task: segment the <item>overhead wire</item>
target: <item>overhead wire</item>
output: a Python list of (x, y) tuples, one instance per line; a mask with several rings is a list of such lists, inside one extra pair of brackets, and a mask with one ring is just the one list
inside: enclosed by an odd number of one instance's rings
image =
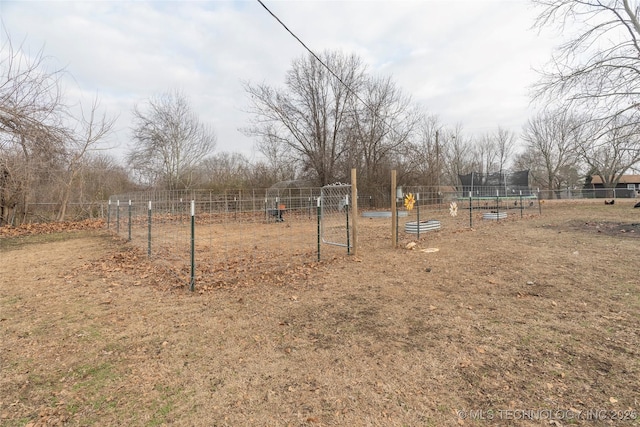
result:
[(383, 118), (379, 116), (377, 112), (365, 101), (360, 96), (357, 92), (353, 89), (336, 73), (309, 47), (276, 15), (266, 6), (262, 0), (256, 0), (280, 25), (297, 41), (333, 76), (360, 102), (368, 109), (380, 119), (382, 123), (388, 127), (392, 131), (397, 134), (399, 133)]
[(355, 91), (347, 84), (311, 49), (291, 30), (287, 26), (281, 19), (277, 16), (264, 4), (262, 0), (257, 0), (262, 6), (282, 27), (304, 47), (307, 51), (343, 85), (362, 102), (365, 102), (360, 99)]

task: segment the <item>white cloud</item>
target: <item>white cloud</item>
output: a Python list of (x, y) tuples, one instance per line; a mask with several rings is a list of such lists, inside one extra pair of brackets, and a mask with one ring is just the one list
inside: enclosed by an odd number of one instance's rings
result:
[[(242, 81), (262, 82), (279, 87), (292, 60), (307, 52), (255, 1), (108, 2), (80, 1), (24, 2), (0, 0), (2, 23), (14, 42), (24, 40), (33, 52), (43, 47), (56, 66), (65, 66), (74, 79), (65, 84), (88, 102), (97, 92), (109, 113), (119, 116), (116, 137), (121, 154), (129, 140), (132, 107), (150, 97), (171, 89), (180, 89), (186, 93), (203, 121), (212, 124), (218, 134), (219, 150), (251, 153), (253, 142), (237, 130), (247, 125), (247, 100), (242, 87)], [(361, 56), (372, 72), (392, 75), (395, 81), (430, 113), (437, 114), (446, 125), (461, 123), (468, 132), (483, 133), (501, 126), (517, 131), (532, 112), (526, 88), (537, 79), (530, 66), (542, 64), (549, 56), (552, 41), (529, 30), (535, 16), (525, 0), (498, 1), (464, 0), (402, 1), (266, 1), (266, 5), (315, 52), (338, 49)]]

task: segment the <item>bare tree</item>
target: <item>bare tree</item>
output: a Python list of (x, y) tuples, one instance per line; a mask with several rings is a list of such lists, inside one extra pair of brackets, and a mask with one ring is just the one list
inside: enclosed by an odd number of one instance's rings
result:
[(78, 207), (77, 214), (83, 217), (93, 217), (101, 214), (100, 208), (104, 208), (104, 202), (108, 199), (110, 195), (119, 194), (139, 189), (132, 182), (125, 168), (113, 157), (101, 151), (93, 151), (86, 154), (83, 160), (83, 164), (73, 185), (73, 194), (75, 198), (71, 200), (78, 203)]
[(9, 224), (13, 224), (15, 219), (16, 212), (16, 208), (20, 203), (25, 192), (26, 172), (20, 153), (15, 150), (9, 150), (3, 149), (0, 158), (0, 225)]
[(601, 178), (605, 188), (615, 188), (622, 176), (631, 168), (640, 161), (640, 124), (633, 119), (623, 116), (618, 116), (604, 129), (599, 128), (593, 129), (596, 124), (591, 124), (590, 129), (586, 130), (584, 135), (592, 136), (577, 144), (576, 149), (580, 157), (589, 167), (593, 173)]
[(20, 46), (15, 49), (7, 33), (0, 48), (0, 185), (0, 225), (14, 219), (16, 214), (15, 210), (20, 207), (24, 218), (36, 173), (46, 168), (36, 165), (40, 162), (52, 162), (60, 152), (60, 124), (57, 112), (61, 106), (61, 93), (58, 82), (62, 71), (58, 70), (49, 72), (45, 68), (46, 59), (41, 50), (33, 56), (28, 56)]
[(249, 161), (244, 155), (237, 153), (222, 152), (209, 157), (201, 162), (197, 169), (198, 180), (196, 181), (198, 185), (212, 189), (219, 190), (244, 188), (249, 180), (251, 166)]
[(401, 91), (389, 77), (381, 78), (366, 78), (362, 86), (359, 98), (351, 98), (353, 103), (350, 130), (350, 138), (353, 142), (353, 150), (362, 160), (362, 166), (361, 183), (363, 187), (377, 186), (386, 184), (389, 175), (387, 170), (392, 157), (400, 152), (400, 148), (409, 143), (420, 120), (420, 116), (412, 106), (411, 97), (404, 95)]
[(481, 137), (479, 141), (475, 142), (473, 151), (475, 168), (482, 174), (487, 175), (494, 172), (497, 167), (496, 158), (497, 160), (497, 149), (496, 144), (490, 134), (486, 134)]
[[(558, 47), (536, 88), (536, 96), (546, 97), (553, 103), (560, 99), (565, 109), (580, 112), (589, 112), (590, 121), (599, 121), (601, 130), (610, 129), (610, 124), (627, 125), (640, 121), (640, 33), (639, 10), (636, 2), (628, 0), (532, 0), (542, 8), (535, 24), (539, 28), (556, 25), (562, 29), (570, 28), (574, 37)], [(619, 121), (614, 119), (622, 115), (632, 119)]]
[(534, 180), (544, 188), (548, 190), (553, 194), (564, 185), (568, 185), (571, 175), (570, 171), (576, 169), (579, 162), (578, 146), (583, 140), (582, 132), (584, 128), (580, 125), (580, 121), (562, 109), (543, 112), (528, 120), (523, 129), (522, 138), (526, 145), (525, 154), (520, 159), (520, 165), (530, 169)]
[(493, 132), (487, 133), (481, 137), (479, 141), (475, 143), (474, 151), (474, 162), (478, 171), (483, 174), (488, 174), (498, 172), (502, 174), (507, 168), (515, 149), (516, 143), (516, 136), (511, 132), (500, 127)]
[(455, 186), (459, 185), (459, 176), (472, 172), (478, 166), (475, 162), (475, 149), (473, 141), (465, 135), (461, 123), (451, 127), (444, 126), (436, 115), (424, 115), (417, 130), (417, 135), (412, 139), (412, 143), (405, 156), (404, 162), (411, 171), (410, 182), (420, 185), (436, 187), (440, 185)]
[(46, 58), (41, 50), (32, 56), (28, 55), (21, 46), (14, 48), (10, 37), (7, 33), (5, 40), (0, 47), (0, 131), (6, 135), (24, 137), (18, 141), (23, 143), (32, 134), (36, 132), (45, 133), (56, 129), (60, 123), (58, 112), (62, 105), (62, 94), (59, 84), (59, 80), (65, 70), (57, 70), (49, 71), (46, 67)]
[(415, 184), (431, 186), (436, 186), (438, 182), (437, 176), (438, 172), (438, 157), (440, 153), (439, 140), (439, 134), (442, 133), (442, 125), (436, 115), (422, 115), (416, 130), (416, 134), (404, 155), (404, 159), (405, 167), (410, 174), (408, 180)]
[(508, 169), (509, 164), (515, 151), (517, 139), (514, 133), (503, 128), (499, 127), (491, 136), (494, 142), (496, 153), (496, 158), (498, 169), (501, 174)]
[(66, 133), (66, 144), (64, 156), (64, 168), (58, 176), (60, 184), (61, 193), (59, 210), (56, 218), (59, 222), (64, 220), (73, 187), (78, 177), (86, 163), (87, 154), (96, 149), (97, 145), (105, 139), (111, 132), (116, 118), (108, 118), (105, 113), (101, 115), (98, 113), (99, 105), (99, 100), (95, 98), (88, 113), (81, 111), (82, 118), (78, 120), (76, 129), (69, 129)]
[(443, 159), (445, 178), (445, 182), (449, 185), (458, 185), (459, 181), (459, 176), (473, 172), (473, 141), (463, 133), (462, 125), (458, 124), (453, 129), (444, 129), (442, 141)]
[(399, 162), (415, 132), (419, 116), (409, 97), (402, 92), (389, 77), (369, 77), (359, 57), (353, 55), (347, 56), (337, 52), (326, 52), (321, 57), (321, 62), (313, 56), (302, 57), (293, 61), (292, 67), (287, 74), (284, 89), (276, 89), (267, 85), (245, 85), (252, 102), (253, 125), (246, 133), (259, 138), (258, 148), (272, 162), (275, 153), (284, 164), (290, 165), (292, 161), (297, 163), (297, 177), (315, 181), (320, 185), (349, 179), (349, 169), (355, 167), (361, 169), (360, 180), (361, 188), (386, 184), (388, 170)]
[(127, 161), (141, 181), (150, 186), (162, 185), (169, 189), (188, 188), (192, 185), (192, 174), (197, 164), (213, 151), (216, 141), (214, 132), (203, 124), (192, 109), (186, 96), (177, 90), (149, 99), (143, 108), (136, 106), (133, 111), (134, 117), (133, 137), (136, 143), (127, 154)]
[(338, 178), (338, 160), (348, 149), (347, 134), (354, 92), (359, 90), (363, 83), (364, 67), (358, 57), (327, 52), (320, 56), (323, 61), (332, 71), (332, 73), (312, 56), (301, 57), (293, 61), (291, 69), (287, 73), (284, 89), (277, 89), (265, 84), (252, 85), (246, 83), (245, 88), (252, 100), (253, 125), (246, 133), (258, 138), (264, 144), (280, 146), (299, 162), (302, 173), (312, 171), (319, 185), (326, 185)]
[(289, 180), (293, 180), (300, 175), (300, 163), (296, 155), (287, 145), (279, 143), (275, 136), (276, 131), (268, 131), (257, 143), (257, 147), (260, 153), (264, 154), (264, 160), (253, 165), (259, 167), (262, 178), (258, 181), (268, 182), (271, 185), (277, 182)]
[(76, 118), (65, 103), (59, 82), (64, 70), (48, 71), (45, 57), (41, 50), (31, 57), (22, 47), (14, 48), (8, 35), (0, 51), (0, 224), (8, 222), (14, 218), (16, 207), (20, 206), (22, 216), (18, 221), (25, 221), (32, 199), (36, 198), (58, 203), (56, 219), (63, 221), (76, 180), (88, 153), (107, 136), (113, 124), (113, 119), (96, 116), (98, 103), (96, 98), (87, 117)]

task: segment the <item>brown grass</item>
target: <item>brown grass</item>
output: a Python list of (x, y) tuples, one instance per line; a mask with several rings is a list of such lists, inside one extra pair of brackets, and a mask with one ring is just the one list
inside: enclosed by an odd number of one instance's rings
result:
[[(358, 257), (335, 257), (278, 280), (268, 277), (249, 286), (210, 287), (193, 293), (136, 249), (100, 230), (27, 238), (0, 246), (0, 426), (30, 425), (341, 426), (551, 425), (638, 425), (640, 421), (640, 277), (640, 211), (621, 201), (614, 206), (586, 203), (545, 203), (542, 216), (528, 213), (525, 217), (481, 225), (475, 230), (440, 231), (423, 236), (414, 250), (390, 249), (389, 220), (361, 220)], [(626, 420), (577, 420), (582, 417), (620, 416)], [(439, 252), (425, 253), (423, 248), (438, 248)], [(402, 235), (402, 246), (412, 239)]]

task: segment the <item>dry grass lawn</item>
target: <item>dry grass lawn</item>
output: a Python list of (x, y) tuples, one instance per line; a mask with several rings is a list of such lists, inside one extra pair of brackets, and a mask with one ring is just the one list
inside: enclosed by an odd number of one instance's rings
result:
[(640, 210), (620, 200), (612, 207), (597, 202), (545, 203), (542, 216), (532, 213), (505, 221), (479, 224), (475, 230), (443, 230), (423, 236), (414, 250), (403, 249), (411, 238), (403, 236), (401, 249), (390, 249), (389, 219), (361, 219), (358, 256), (339, 257), (304, 267), (304, 272), (282, 280), (190, 292), (137, 249), (103, 231), (78, 231), (16, 237), (0, 237), (0, 426), (79, 425), (176, 426), (269, 426), (640, 425)]

